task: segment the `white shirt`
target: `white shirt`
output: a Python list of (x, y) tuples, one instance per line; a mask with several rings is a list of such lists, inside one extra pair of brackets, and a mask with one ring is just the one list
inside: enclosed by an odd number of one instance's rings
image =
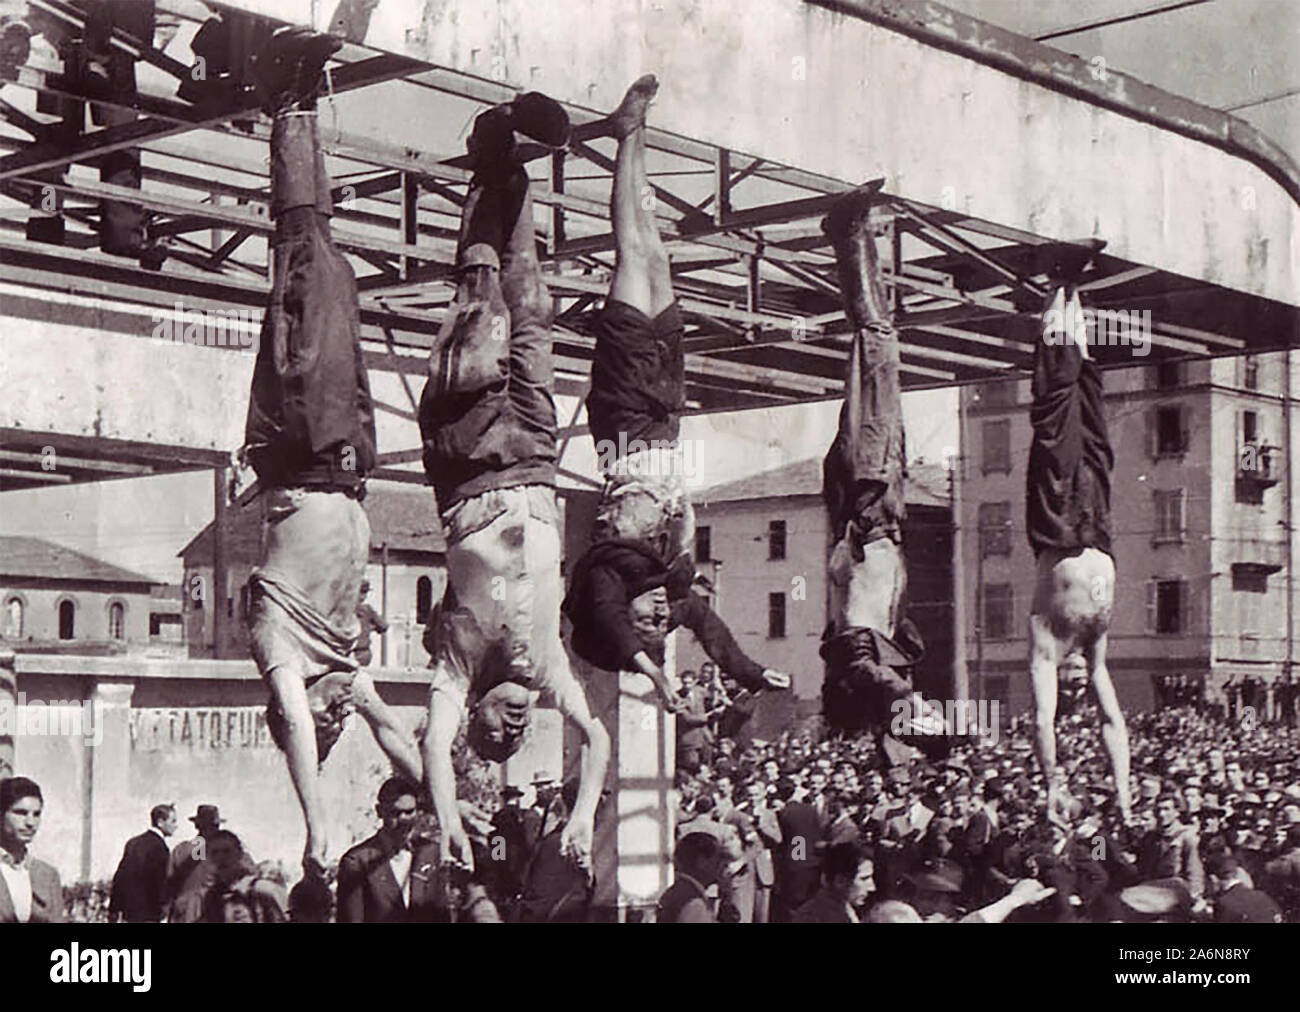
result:
[(23, 923), (30, 922), (32, 905), (32, 890), (29, 866), (15, 867), (4, 860), (0, 860), (0, 872), (11, 898), (17, 922)]
[(410, 907), (410, 876), (413, 858), (412, 852), (406, 848), (402, 848), (391, 857), (389, 864), (400, 891), (404, 906)]

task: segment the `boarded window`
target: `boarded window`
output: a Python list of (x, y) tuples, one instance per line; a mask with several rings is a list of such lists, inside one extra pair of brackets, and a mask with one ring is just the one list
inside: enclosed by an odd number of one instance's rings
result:
[(1011, 472), (1010, 419), (984, 421), (982, 428), (982, 468), (985, 473), (998, 471)]
[(1155, 540), (1160, 541), (1182, 541), (1185, 531), (1184, 514), (1185, 490), (1180, 489), (1169, 491), (1156, 491), (1154, 495), (1155, 517)]
[(981, 553), (985, 556), (1009, 555), (1011, 551), (1011, 502), (1003, 502), (981, 503), (979, 509), (979, 522)]
[(983, 629), (986, 637), (992, 639), (1007, 639), (1012, 635), (1013, 621), (1013, 602), (1012, 585), (1007, 583), (985, 585), (983, 597), (984, 604)]

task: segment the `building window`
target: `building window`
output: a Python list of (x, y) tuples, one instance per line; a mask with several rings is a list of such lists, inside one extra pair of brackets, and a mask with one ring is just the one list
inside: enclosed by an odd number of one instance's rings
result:
[(427, 576), (422, 576), (417, 579), (416, 594), (416, 620), (418, 624), (427, 624), (433, 604), (432, 597), (432, 580)]
[(782, 592), (776, 592), (768, 594), (768, 638), (786, 638), (786, 595)]
[(75, 638), (75, 603), (71, 600), (62, 600), (58, 606), (58, 635), (60, 640), (71, 640)]
[(109, 604), (108, 615), (108, 637), (113, 640), (124, 640), (126, 636), (125, 620), (126, 610), (125, 605), (120, 602), (113, 602)]
[(149, 617), (149, 629), (150, 637), (176, 643), (181, 642), (183, 638), (182, 625), (182, 615), (174, 613), (151, 613)]
[(1170, 390), (1181, 388), (1183, 382), (1183, 362), (1171, 362), (1167, 361), (1158, 363), (1155, 368), (1155, 384), (1157, 389)]
[(1259, 365), (1258, 358), (1253, 355), (1247, 355), (1242, 358), (1242, 385), (1249, 390), (1258, 390), (1258, 371)]
[(1186, 581), (1178, 580), (1161, 580), (1148, 583), (1148, 624), (1152, 632), (1163, 634), (1174, 634), (1184, 632), (1189, 628), (1187, 589)]
[(17, 640), (23, 638), (24, 622), (24, 601), (20, 598), (15, 596), (6, 599), (3, 618), (4, 622), (4, 634), (6, 638)]
[(1182, 542), (1185, 532), (1185, 520), (1184, 513), (1185, 491), (1181, 489), (1170, 491), (1158, 491), (1154, 492), (1155, 518), (1155, 539), (1156, 543), (1169, 542)]
[(976, 400), (982, 407), (1006, 407), (1015, 404), (1018, 380), (1001, 380), (999, 381), (986, 381), (977, 385), (976, 392)]
[(769, 522), (768, 534), (769, 550), (769, 560), (782, 560), (786, 558), (786, 520), (774, 520)]
[(1009, 555), (1011, 551), (1011, 502), (981, 503), (979, 509), (979, 526), (981, 551), (984, 556)]
[(982, 448), (983, 452), (982, 467), (984, 473), (999, 471), (1011, 472), (1010, 419), (998, 419), (1000, 420), (985, 421), (982, 426)]
[(1000, 704), (999, 712), (1009, 712), (1009, 695), (1010, 681), (1009, 676), (1001, 675), (990, 675), (985, 677), (984, 684), (983, 698), (990, 700), (998, 700)]
[(1179, 406), (1157, 408), (1148, 418), (1151, 429), (1149, 434), (1152, 439), (1152, 456), (1159, 457), (1181, 455), (1187, 451), (1189, 440), (1184, 421), (1184, 409)]
[(1258, 415), (1256, 411), (1250, 410), (1246, 410), (1242, 412), (1242, 432), (1243, 442), (1247, 445), (1252, 445), (1256, 443), (1258, 438)]
[(695, 559), (697, 563), (713, 562), (711, 546), (711, 526), (705, 525), (697, 527), (695, 533)]
[(1012, 585), (1008, 583), (985, 585), (983, 598), (984, 602), (983, 631), (986, 637), (992, 639), (1005, 639), (1010, 638), (1013, 625), (1013, 608)]

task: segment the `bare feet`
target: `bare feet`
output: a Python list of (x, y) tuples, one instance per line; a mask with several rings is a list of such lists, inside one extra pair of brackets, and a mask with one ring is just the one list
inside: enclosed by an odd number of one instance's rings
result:
[(644, 126), (649, 105), (656, 94), (659, 86), (656, 76), (652, 74), (646, 74), (638, 79), (630, 86), (618, 108), (611, 113), (608, 118), (612, 135), (620, 141)]

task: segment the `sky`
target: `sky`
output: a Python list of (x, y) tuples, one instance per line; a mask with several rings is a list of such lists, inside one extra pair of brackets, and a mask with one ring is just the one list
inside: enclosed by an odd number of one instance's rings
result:
[[(1228, 109), (1258, 127), (1300, 162), (1300, 93), (1300, 59), (1300, 0), (1213, 0), (1127, 23), (1067, 35), (1047, 43), (1088, 59), (1100, 56), (1111, 66), (1152, 84), (1216, 108)], [(50, 538), (159, 580), (175, 582), (181, 578), (177, 551), (212, 518), (212, 476), (205, 472), (0, 494), (0, 531)], [(779, 409), (687, 418), (682, 435), (700, 442), (698, 486), (715, 484), (824, 453), (834, 431), (837, 401)], [(1168, 5), (1170, 0), (947, 0), (948, 5), (1017, 33), (1035, 36), (1111, 17)], [(956, 394), (950, 390), (908, 392), (903, 398), (909, 448), (915, 459), (941, 463), (957, 444)], [(576, 440), (563, 465), (591, 474), (590, 441)]]

